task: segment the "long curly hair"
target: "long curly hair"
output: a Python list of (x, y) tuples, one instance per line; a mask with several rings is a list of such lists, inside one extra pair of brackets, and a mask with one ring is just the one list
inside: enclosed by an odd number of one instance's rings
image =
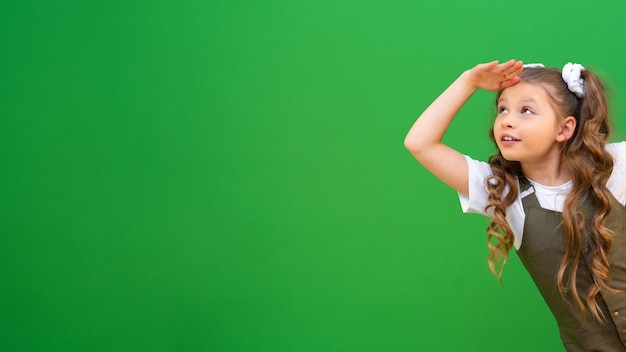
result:
[[(598, 76), (588, 70), (582, 71), (582, 77), (586, 83), (586, 95), (581, 99), (569, 91), (559, 69), (534, 67), (524, 69), (520, 76), (522, 82), (541, 85), (548, 93), (554, 111), (561, 117), (573, 116), (577, 122), (573, 136), (562, 145), (561, 158), (572, 179), (572, 189), (564, 203), (562, 224), (566, 234), (566, 250), (558, 272), (558, 287), (562, 295), (570, 289), (577, 306), (585, 317), (589, 312), (598, 322), (606, 319), (598, 306), (597, 297), (600, 291), (619, 292), (609, 286), (610, 278), (608, 258), (608, 252), (611, 246), (612, 231), (604, 225), (610, 211), (611, 194), (606, 185), (613, 169), (613, 158), (605, 149), (610, 134), (609, 111), (604, 85)], [(486, 181), (489, 197), (485, 211), (493, 213), (487, 232), (487, 241), (490, 252), (488, 260), (490, 268), (496, 277), (500, 279), (514, 240), (513, 232), (506, 220), (507, 209), (519, 196), (519, 177), (524, 176), (519, 162), (506, 160), (499, 151), (488, 160), (494, 174)], [(590, 223), (591, 233), (590, 242), (596, 244), (590, 265), (594, 283), (582, 296), (577, 288), (576, 275), (581, 258), (582, 239), (580, 234), (585, 227), (585, 219), (580, 210), (582, 201), (589, 196), (596, 209)], [(496, 105), (502, 92), (496, 94)], [(491, 137), (495, 144), (492, 128)]]

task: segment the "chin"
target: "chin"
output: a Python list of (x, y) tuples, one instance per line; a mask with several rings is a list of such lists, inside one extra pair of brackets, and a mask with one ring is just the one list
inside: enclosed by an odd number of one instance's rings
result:
[(514, 156), (507, 153), (502, 153), (502, 151), (500, 151), (500, 153), (504, 159), (511, 162), (516, 162), (520, 160)]

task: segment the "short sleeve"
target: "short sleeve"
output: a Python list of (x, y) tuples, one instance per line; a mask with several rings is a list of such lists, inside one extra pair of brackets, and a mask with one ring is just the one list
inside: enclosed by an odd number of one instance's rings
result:
[(614, 162), (614, 166), (612, 174), (607, 183), (607, 187), (618, 201), (623, 205), (626, 201), (626, 142), (621, 142), (617, 143), (612, 143), (607, 145), (606, 150), (613, 156)]
[[(466, 155), (465, 157), (468, 167), (468, 185), (469, 195), (458, 194), (463, 213), (476, 213), (488, 216), (492, 215), (485, 212), (485, 208), (488, 203), (488, 192), (486, 188), (486, 179), (494, 174), (488, 163), (477, 161)], [(525, 216), (520, 196), (518, 194), (518, 198), (507, 210), (506, 219), (510, 226), (514, 236), (514, 245), (516, 249), (520, 248), (522, 241)], [(507, 187), (504, 192), (505, 195), (509, 190)]]
[(464, 156), (468, 167), (468, 185), (469, 195), (458, 194), (462, 210), (465, 213), (477, 213), (486, 215), (484, 209), (488, 201), (488, 194), (485, 185), (485, 180), (494, 173), (492, 171), (488, 163), (477, 161), (468, 156)]

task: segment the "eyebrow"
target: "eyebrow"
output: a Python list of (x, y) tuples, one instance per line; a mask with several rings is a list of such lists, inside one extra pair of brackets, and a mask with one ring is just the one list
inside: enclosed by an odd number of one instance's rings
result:
[[(534, 98), (530, 97), (532, 98), (526, 98), (521, 100), (520, 102), (523, 103), (532, 103), (537, 104), (537, 102)], [(501, 96), (498, 100), (498, 104), (503, 103), (503, 102), (506, 103), (507, 101), (503, 98)]]
[(533, 98), (526, 98), (520, 101), (523, 103), (535, 103), (535, 104), (537, 103), (535, 99)]

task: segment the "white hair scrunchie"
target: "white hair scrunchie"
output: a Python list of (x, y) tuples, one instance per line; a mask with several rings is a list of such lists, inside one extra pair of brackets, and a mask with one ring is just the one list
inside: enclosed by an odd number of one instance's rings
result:
[(578, 97), (583, 98), (586, 92), (585, 80), (581, 78), (581, 71), (585, 69), (582, 65), (569, 62), (563, 67), (562, 76), (563, 80), (567, 83), (568, 89)]
[(542, 64), (540, 63), (530, 63), (528, 64), (524, 64), (523, 67), (526, 68), (537, 68), (537, 67), (541, 68), (546, 67)]

